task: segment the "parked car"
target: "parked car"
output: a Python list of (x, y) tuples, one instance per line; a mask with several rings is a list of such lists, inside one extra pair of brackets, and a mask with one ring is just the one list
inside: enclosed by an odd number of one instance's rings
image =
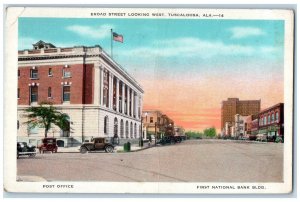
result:
[(28, 144), (25, 142), (17, 142), (17, 158), (19, 158), (20, 156), (29, 155), (27, 156), (32, 157), (36, 156), (36, 147), (30, 144)]
[(176, 144), (177, 143), (181, 143), (182, 141), (182, 140), (181, 136), (174, 136)]
[(113, 144), (111, 144), (109, 140), (105, 138), (101, 137), (91, 138), (91, 142), (85, 142), (81, 145), (80, 150), (81, 153), (85, 153), (89, 151), (104, 151), (108, 153), (110, 153), (114, 151), (114, 147)]
[(166, 136), (162, 137), (162, 138), (158, 143), (163, 145), (168, 144), (175, 144), (176, 142), (176, 140), (174, 136)]
[(57, 153), (58, 146), (57, 143), (56, 138), (43, 138), (42, 140), (42, 144), (38, 146), (39, 152), (41, 153), (45, 153), (43, 152), (49, 151), (53, 153), (53, 152)]

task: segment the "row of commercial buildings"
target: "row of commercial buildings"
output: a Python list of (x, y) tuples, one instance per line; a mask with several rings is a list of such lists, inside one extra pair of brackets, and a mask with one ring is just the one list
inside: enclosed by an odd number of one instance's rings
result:
[(143, 111), (143, 96), (144, 92), (140, 84), (105, 52), (100, 46), (87, 47), (81, 46), (62, 48), (57, 47), (53, 44), (42, 41), (37, 41), (30, 50), (22, 50), (18, 51), (18, 87), (17, 91), (18, 107), (18, 116), (17, 125), (18, 133), (17, 140), (31, 143), (37, 145), (44, 136), (44, 129), (39, 127), (33, 128), (26, 124), (25, 110), (32, 106), (37, 106), (42, 102), (50, 102), (59, 110), (68, 115), (70, 130), (64, 131), (57, 127), (52, 127), (48, 133), (48, 137), (57, 137), (59, 146), (75, 146), (94, 137), (106, 137), (119, 144), (126, 142), (136, 143), (142, 139), (146, 139), (155, 134), (159, 138), (167, 132), (167, 128), (177, 135), (181, 135), (185, 133), (182, 127), (175, 126), (174, 121), (165, 114), (158, 111)]
[(166, 135), (184, 136), (185, 134), (184, 128), (175, 124), (173, 120), (170, 117), (158, 110), (144, 110), (143, 113), (142, 117), (143, 121), (143, 137), (145, 138), (149, 138), (149, 136), (153, 135), (157, 138), (159, 139)]
[(225, 137), (240, 138), (244, 138), (252, 140), (256, 139), (274, 141), (277, 137), (284, 138), (284, 103), (279, 103), (262, 110), (261, 109), (261, 100), (240, 100), (237, 98), (228, 98), (227, 100), (222, 102), (221, 117), (221, 121), (222, 131), (221, 136)]

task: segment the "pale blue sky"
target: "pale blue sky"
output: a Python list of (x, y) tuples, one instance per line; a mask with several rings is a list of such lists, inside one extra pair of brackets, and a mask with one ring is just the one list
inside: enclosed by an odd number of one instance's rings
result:
[(283, 21), (247, 20), (210, 20), (142, 19), (91, 19), (57, 18), (19, 18), (19, 49), (27, 49), (32, 47), (31, 44), (41, 39), (61, 47), (79, 45), (92, 46), (98, 44), (103, 47), (106, 52), (110, 53), (110, 29), (113, 27), (114, 31), (124, 36), (124, 44), (114, 42), (114, 56), (117, 61), (121, 63), (125, 63), (129, 62), (128, 57), (135, 56), (137, 63), (140, 58), (146, 61), (155, 57), (157, 61), (163, 64), (173, 65), (183, 60), (182, 57), (192, 62), (199, 62), (205, 59), (211, 62), (223, 62), (224, 58), (237, 61), (246, 59), (250, 60), (254, 57), (265, 58), (272, 60), (282, 60), (283, 52)]

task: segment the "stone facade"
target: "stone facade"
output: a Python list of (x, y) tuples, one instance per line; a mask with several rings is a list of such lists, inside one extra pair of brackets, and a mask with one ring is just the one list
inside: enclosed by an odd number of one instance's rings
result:
[(75, 146), (80, 144), (85, 140), (97, 136), (108, 137), (120, 144), (129, 141), (134, 143), (138, 142), (141, 132), (141, 119), (143, 95), (143, 88), (126, 71), (104, 52), (100, 46), (88, 47), (56, 48), (53, 44), (51, 47), (45, 48), (42, 41), (34, 45), (34, 50), (19, 51), (18, 67), (18, 140), (37, 144), (44, 135), (44, 128), (37, 128), (28, 130), (28, 126), (23, 123), (27, 120), (24, 117), (24, 110), (30, 106), (34, 106), (41, 102), (45, 101), (52, 102), (56, 108), (69, 116), (71, 131), (62, 131), (58, 128), (54, 127), (49, 131), (48, 136), (53, 136), (57, 138), (63, 146)]

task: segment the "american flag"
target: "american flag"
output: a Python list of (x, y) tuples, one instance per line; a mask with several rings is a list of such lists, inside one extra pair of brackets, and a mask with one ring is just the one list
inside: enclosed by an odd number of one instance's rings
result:
[(113, 40), (123, 43), (123, 36), (118, 34), (114, 32), (113, 33)]

